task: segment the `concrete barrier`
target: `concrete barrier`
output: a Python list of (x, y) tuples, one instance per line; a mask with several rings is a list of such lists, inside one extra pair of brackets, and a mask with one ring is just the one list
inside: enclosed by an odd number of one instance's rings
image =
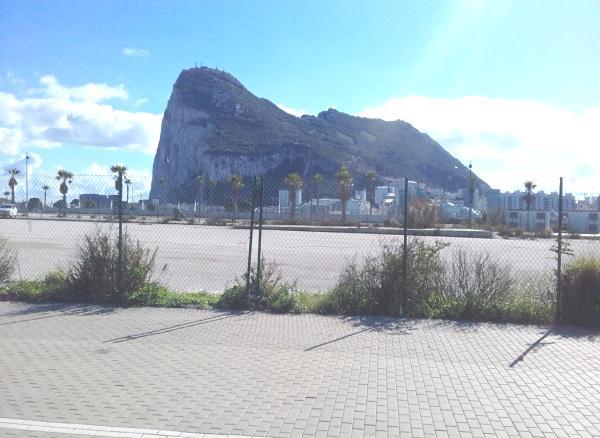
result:
[[(267, 225), (263, 224), (263, 230), (293, 231), (316, 232), (339, 233), (352, 233), (373, 234), (396, 235), (403, 235), (404, 231), (402, 228), (396, 228), (386, 227), (378, 228), (372, 227), (328, 226), (287, 225)], [(439, 228), (433, 229), (408, 229), (408, 235), (419, 236), (459, 237), (466, 238), (481, 238), (490, 239), (494, 237), (494, 233), (486, 230), (463, 229)], [(245, 224), (233, 225), (234, 229), (249, 229), (249, 225)]]

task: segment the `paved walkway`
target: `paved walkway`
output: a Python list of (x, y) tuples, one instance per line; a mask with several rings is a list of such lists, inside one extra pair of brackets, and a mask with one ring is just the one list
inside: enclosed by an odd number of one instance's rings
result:
[(306, 315), (231, 314), (187, 309), (133, 309), (0, 303), (0, 436), (111, 436), (134, 437), (226, 435), (265, 436), (600, 436), (600, 334), (574, 329), (546, 335), (545, 328), (376, 318), (341, 318)]

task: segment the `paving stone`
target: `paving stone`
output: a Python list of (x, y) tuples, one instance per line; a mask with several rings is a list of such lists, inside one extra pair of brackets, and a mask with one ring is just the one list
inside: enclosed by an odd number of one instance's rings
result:
[[(514, 361), (548, 331), (543, 327), (382, 318), (344, 318), (309, 315), (279, 315), (154, 308), (125, 309), (90, 306), (38, 305), (0, 303), (0, 418), (163, 430), (191, 433), (279, 436), (370, 436), (386, 434), (394, 436), (600, 436), (600, 333), (567, 327), (551, 333), (521, 361)], [(0, 421), (0, 436), (50, 436), (48, 432), (10, 430)], [(58, 428), (51, 436), (76, 436)]]

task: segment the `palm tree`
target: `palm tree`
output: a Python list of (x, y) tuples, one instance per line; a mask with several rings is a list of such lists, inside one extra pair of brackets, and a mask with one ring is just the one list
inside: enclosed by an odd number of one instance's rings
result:
[(234, 208), (235, 220), (238, 216), (238, 200), (241, 190), (244, 186), (242, 178), (240, 175), (235, 174), (231, 176), (228, 181), (230, 188), (231, 196), (231, 200), (233, 204)]
[(126, 174), (127, 168), (126, 166), (122, 165), (114, 165), (110, 168), (111, 172), (112, 172), (116, 174), (115, 183), (115, 188), (118, 192), (122, 190), (122, 177)]
[(20, 172), (20, 171), (15, 168), (11, 168), (8, 172), (11, 177), (10, 176), (9, 182), (8, 184), (11, 189), (11, 201), (14, 205), (15, 201), (15, 186), (19, 184), (18, 183), (16, 177)]
[(317, 208), (319, 207), (320, 193), (320, 189), (323, 183), (323, 176), (319, 174), (315, 174), (313, 177), (313, 182), (315, 190), (315, 194), (317, 202)]
[(525, 201), (527, 212), (527, 232), (530, 228), (530, 214), (531, 206), (535, 197), (532, 191), (538, 186), (532, 181), (526, 181), (524, 184), (526, 194), (521, 198)]
[(367, 199), (369, 202), (370, 207), (369, 211), (369, 215), (372, 215), (372, 209), (375, 197), (375, 186), (377, 175), (374, 170), (370, 171), (366, 174), (367, 182)]
[(214, 191), (215, 188), (217, 183), (215, 180), (211, 180), (210, 177), (207, 182), (207, 184), (209, 188), (209, 199), (210, 205), (213, 205), (213, 201)]
[(342, 205), (342, 221), (345, 222), (346, 220), (346, 215), (347, 201), (351, 198), (352, 184), (353, 179), (352, 175), (346, 166), (342, 166), (336, 175), (336, 178), (338, 182), (338, 191), (339, 195)]
[[(127, 204), (129, 204), (129, 198), (130, 186), (132, 183), (132, 181), (128, 178), (127, 177), (124, 181), (127, 187), (127, 191), (126, 200)], [(133, 196), (131, 197), (133, 198)], [(133, 199), (131, 200), (133, 201)]]
[(5, 198), (9, 199), (8, 198), (8, 196), (12, 193), (9, 191), (5, 191), (4, 194)]
[(202, 175), (198, 175), (196, 178), (196, 181), (198, 185), (199, 189), (198, 188), (199, 198), (201, 199), (197, 200), (202, 204), (204, 199), (204, 196), (203, 189), (206, 182), (206, 178)]
[(50, 187), (48, 185), (44, 185), (42, 188), (44, 192), (44, 209), (46, 206), (47, 195), (47, 191)]
[(74, 174), (64, 169), (62, 169), (57, 172), (56, 180), (61, 181), (59, 188), (60, 192), (63, 196), (63, 204), (66, 211), (67, 203), (66, 198), (68, 191), (68, 184), (71, 184)]
[(285, 182), (286, 185), (289, 189), (291, 207), (290, 212), (290, 219), (294, 220), (295, 216), (297, 203), (297, 195), (298, 191), (302, 188), (303, 183), (301, 175), (297, 173), (291, 173), (286, 177)]

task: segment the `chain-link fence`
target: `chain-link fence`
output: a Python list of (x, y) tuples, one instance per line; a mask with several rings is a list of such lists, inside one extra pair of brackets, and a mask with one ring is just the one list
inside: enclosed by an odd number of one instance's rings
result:
[[(77, 249), (85, 235), (100, 227), (118, 235), (120, 222), (123, 232), (140, 241), (145, 247), (158, 250), (154, 279), (177, 291), (200, 291), (221, 292), (237, 278), (243, 278), (248, 267), (250, 240), (253, 235), (251, 259), (255, 264), (258, 254), (277, 265), (285, 279), (296, 283), (299, 289), (311, 292), (327, 291), (335, 286), (341, 273), (352, 263), (359, 265), (367, 259), (381, 253), (382, 247), (391, 244), (407, 245), (416, 238), (428, 243), (441, 242), (441, 256), (450, 273), (461, 257), (487, 259), (510, 270), (512, 276), (536, 288), (556, 294), (558, 262), (566, 263), (578, 257), (600, 257), (598, 198), (578, 199), (557, 184), (556, 193), (544, 194), (525, 188), (522, 193), (510, 194), (470, 187), (450, 193), (405, 179), (380, 179), (368, 176), (360, 181), (342, 169), (337, 174), (260, 178), (232, 176), (223, 182), (201, 177), (177, 187), (162, 179), (151, 192), (149, 181), (134, 181), (124, 174), (121, 194), (118, 190), (118, 174), (97, 176), (35, 174), (5, 191), (3, 204), (16, 204), (15, 220), (0, 220), (0, 233), (18, 253), (17, 276), (24, 279), (37, 278), (54, 269), (66, 268), (78, 257)], [(9, 219), (13, 214), (3, 210), (2, 214)]]

